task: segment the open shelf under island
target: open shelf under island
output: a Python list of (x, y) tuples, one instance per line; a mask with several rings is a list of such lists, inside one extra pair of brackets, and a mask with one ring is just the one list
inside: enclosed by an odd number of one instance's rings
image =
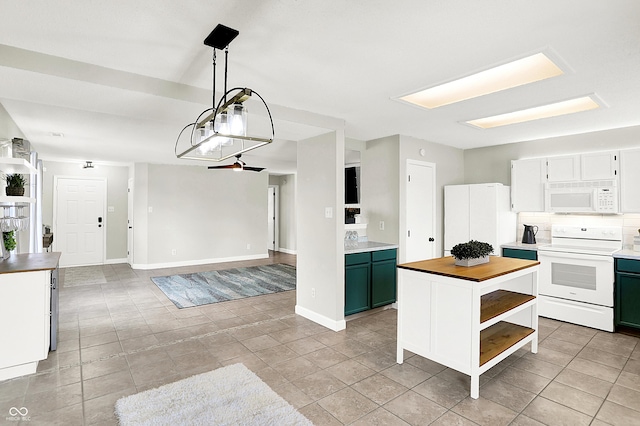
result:
[(398, 330), (397, 363), (403, 363), (404, 349), (471, 376), (470, 394), (472, 398), (479, 398), (479, 376), (531, 341), (532, 353), (537, 353), (538, 333), (537, 297), (538, 293), (538, 261), (525, 260), (492, 256), (489, 263), (470, 267), (455, 266), (453, 256), (398, 265)]

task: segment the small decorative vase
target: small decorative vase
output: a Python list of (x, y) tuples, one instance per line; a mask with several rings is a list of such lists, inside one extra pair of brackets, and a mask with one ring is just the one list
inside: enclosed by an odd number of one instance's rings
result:
[(25, 191), (24, 187), (6, 187), (6, 195), (9, 196), (23, 196)]
[(463, 259), (459, 259), (455, 258), (455, 265), (459, 266), (463, 266), (467, 267), (474, 266), (486, 263), (490, 262), (489, 261), (489, 257), (488, 255), (483, 257), (477, 258)]

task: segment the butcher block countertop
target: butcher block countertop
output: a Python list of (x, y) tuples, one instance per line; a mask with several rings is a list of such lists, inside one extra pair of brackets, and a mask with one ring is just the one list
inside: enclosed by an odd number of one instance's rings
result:
[(60, 252), (48, 252), (44, 253), (13, 254), (8, 258), (4, 260), (0, 260), (0, 274), (28, 272), (47, 270), (52, 270), (57, 268), (61, 254)]
[(452, 256), (401, 264), (397, 266), (399, 268), (445, 276), (479, 282), (538, 265), (539, 261), (526, 260), (495, 256), (490, 256), (490, 262), (470, 267), (458, 266), (454, 264), (455, 260)]

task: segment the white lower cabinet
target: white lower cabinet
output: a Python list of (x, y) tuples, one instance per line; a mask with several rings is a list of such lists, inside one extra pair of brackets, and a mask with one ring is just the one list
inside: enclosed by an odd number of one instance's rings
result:
[(50, 318), (51, 270), (35, 271), (0, 274), (0, 381), (23, 375), (35, 373), (39, 361), (47, 358), (50, 345)]

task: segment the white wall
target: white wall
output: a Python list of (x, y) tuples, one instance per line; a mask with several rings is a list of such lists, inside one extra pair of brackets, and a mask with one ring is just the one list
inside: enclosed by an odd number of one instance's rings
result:
[[(344, 133), (342, 129), (334, 132), (298, 142), (297, 157), (297, 179), (296, 200), (298, 248), (297, 253), (297, 294), (296, 313), (334, 330), (344, 329), (344, 248), (343, 244), (344, 228)], [(325, 208), (332, 208), (333, 218), (325, 218)]]
[(145, 268), (199, 264), (232, 260), (263, 258), (268, 257), (265, 242), (267, 238), (267, 203), (268, 173), (234, 172), (230, 170), (211, 171), (204, 166), (183, 166), (148, 164), (135, 164), (134, 195), (136, 199), (134, 217), (134, 268)]
[(4, 107), (0, 103), (0, 139), (8, 139), (10, 140), (14, 138), (26, 138), (22, 132), (10, 116)]
[[(81, 163), (64, 162), (43, 160), (44, 171), (43, 176), (43, 191), (42, 210), (43, 224), (49, 225), (53, 228), (53, 220), (54, 176), (61, 176), (82, 178), (93, 177), (104, 177), (107, 182), (107, 202), (105, 209), (113, 207), (113, 212), (107, 211), (105, 219), (106, 223), (106, 250), (105, 257), (106, 261), (125, 261), (127, 257), (127, 181), (129, 174), (129, 166), (111, 166), (98, 164), (92, 169), (83, 169)], [(56, 237), (54, 234), (54, 242)]]

